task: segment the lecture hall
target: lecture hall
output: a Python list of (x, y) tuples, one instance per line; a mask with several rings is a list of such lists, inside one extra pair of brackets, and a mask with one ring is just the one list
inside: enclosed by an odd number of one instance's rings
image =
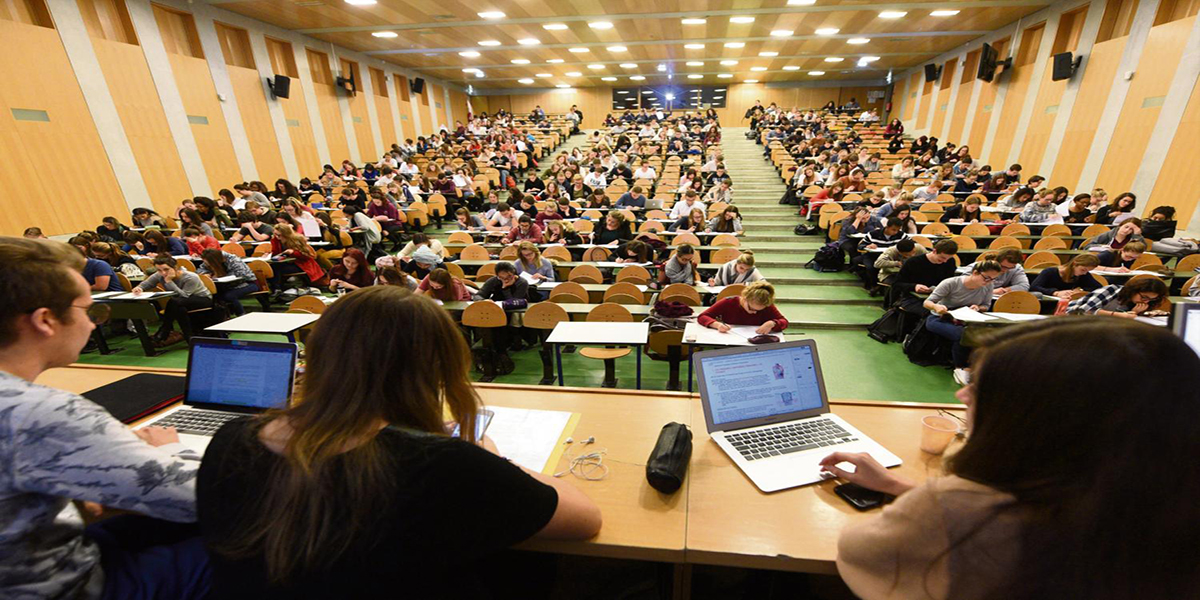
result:
[(651, 3), (389, 0), (0, 0), (0, 255), (0, 598), (19, 600), (365, 599), (678, 600), (1121, 600), (1200, 599), (1200, 474), (1191, 464), (1200, 440), (1200, 0), (661, 0)]

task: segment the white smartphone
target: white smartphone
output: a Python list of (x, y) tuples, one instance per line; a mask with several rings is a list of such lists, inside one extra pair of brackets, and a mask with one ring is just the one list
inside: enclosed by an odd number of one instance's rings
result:
[[(475, 430), (476, 430), (475, 440), (477, 441), (482, 439), (495, 413), (491, 410), (481, 409), (476, 416)], [(453, 437), (461, 437), (460, 425), (456, 424), (453, 433)]]

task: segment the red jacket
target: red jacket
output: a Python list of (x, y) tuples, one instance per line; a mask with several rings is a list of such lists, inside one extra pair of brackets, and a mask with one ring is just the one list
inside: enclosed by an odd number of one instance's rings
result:
[(728, 325), (741, 325), (758, 326), (770, 321), (775, 321), (774, 332), (781, 332), (787, 328), (789, 322), (777, 309), (774, 305), (768, 307), (753, 314), (748, 313), (741, 305), (739, 297), (727, 297), (717, 302), (699, 315), (698, 322), (701, 326), (708, 327), (714, 322), (721, 321)]
[(220, 244), (214, 237), (205, 235), (200, 237), (200, 241), (196, 242), (185, 239), (189, 255), (199, 256), (203, 250), (211, 248), (214, 249), (220, 249)]
[[(298, 252), (292, 251), (288, 251), (287, 257), (294, 259), (296, 266), (303, 270), (313, 284), (319, 287), (323, 287), (321, 282), (326, 278), (326, 273), (314, 257), (310, 257)], [(276, 238), (272, 236), (271, 243), (271, 251), (272, 255), (279, 255), (284, 252), (281, 242)]]

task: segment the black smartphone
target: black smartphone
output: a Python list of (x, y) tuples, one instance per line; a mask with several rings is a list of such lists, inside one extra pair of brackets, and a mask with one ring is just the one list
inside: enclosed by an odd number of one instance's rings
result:
[(833, 492), (859, 511), (866, 511), (883, 505), (894, 500), (894, 496), (882, 492), (874, 491), (852, 483), (846, 483), (835, 487)]

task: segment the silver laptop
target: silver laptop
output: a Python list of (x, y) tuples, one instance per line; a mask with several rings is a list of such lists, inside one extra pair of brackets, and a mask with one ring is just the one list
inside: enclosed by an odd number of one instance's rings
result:
[(1194, 302), (1176, 302), (1173, 307), (1173, 312), (1171, 316), (1172, 326), (1174, 333), (1183, 339), (1196, 353), (1200, 355), (1200, 303)]
[(656, 199), (646, 198), (645, 203), (644, 210), (661, 210), (663, 207), (663, 199)]
[(693, 357), (698, 366), (699, 388), (709, 434), (761, 491), (770, 492), (809, 484), (831, 478), (821, 472), (819, 462), (833, 452), (866, 452), (886, 467), (900, 466), (900, 459), (838, 416), (831, 414), (814, 340), (801, 340), (775, 344), (744, 346), (701, 352)]
[(200, 453), (204, 452), (211, 438), (222, 425), (236, 418), (257, 414), (273, 408), (285, 408), (292, 397), (298, 349), (294, 343), (193, 337), (191, 341), (183, 403), (138, 426), (171, 426), (178, 430), (181, 442)]

